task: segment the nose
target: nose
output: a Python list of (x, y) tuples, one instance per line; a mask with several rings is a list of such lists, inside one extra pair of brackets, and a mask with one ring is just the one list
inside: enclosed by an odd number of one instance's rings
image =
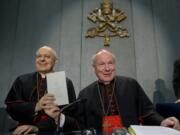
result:
[(43, 57), (42, 55), (40, 58), (41, 61), (44, 61), (45, 59), (44, 55)]
[(105, 64), (105, 70), (108, 71), (110, 70), (110, 68), (109, 64)]

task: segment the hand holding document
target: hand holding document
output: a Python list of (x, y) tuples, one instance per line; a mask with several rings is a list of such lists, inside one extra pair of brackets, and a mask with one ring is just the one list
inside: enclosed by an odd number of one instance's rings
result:
[(47, 74), (47, 87), (48, 93), (51, 93), (55, 95), (56, 101), (55, 101), (58, 105), (62, 105), (69, 104), (67, 89), (66, 79), (65, 72), (63, 71), (59, 71), (61, 72), (55, 72)]
[(135, 125), (131, 125), (129, 128), (129, 133), (130, 131), (131, 135), (180, 135), (180, 131), (176, 130), (172, 128), (160, 126), (145, 126)]

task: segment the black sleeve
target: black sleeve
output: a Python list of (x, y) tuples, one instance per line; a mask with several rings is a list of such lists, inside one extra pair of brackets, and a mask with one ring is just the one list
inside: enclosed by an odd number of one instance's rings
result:
[(160, 125), (161, 122), (164, 118), (156, 112), (156, 111), (153, 104), (152, 103), (148, 97), (145, 93), (141, 86), (136, 82), (136, 88), (138, 91), (138, 99), (137, 97), (139, 104), (138, 102), (139, 106), (138, 106), (140, 114), (139, 119), (141, 119), (142, 120), (142, 124), (147, 125)]
[(173, 75), (173, 86), (176, 98), (179, 99), (180, 97), (180, 59), (178, 60), (176, 60), (174, 64)]
[[(86, 100), (85, 102), (79, 102), (77, 105), (77, 109), (75, 114), (75, 118), (76, 118), (78, 122), (77, 126), (78, 124), (78, 128), (82, 130), (87, 128), (86, 117), (88, 117), (85, 110), (86, 106), (85, 108), (86, 104)], [(78, 97), (78, 99), (86, 99), (86, 95), (85, 97), (84, 95), (81, 90)]]
[(66, 78), (67, 86), (68, 93), (69, 101), (70, 103), (76, 100), (76, 96), (74, 87), (72, 81), (70, 79)]
[(63, 126), (62, 130), (63, 132), (72, 131), (80, 130), (80, 127), (78, 122), (75, 117), (69, 116), (66, 115), (65, 120), (64, 126)]
[(35, 124), (39, 130), (40, 131), (55, 131), (57, 127), (56, 123), (55, 123), (54, 119), (53, 119), (49, 117), (49, 118), (45, 120), (39, 121)]
[(27, 122), (31, 123), (32, 119), (33, 119), (34, 111), (36, 103), (34, 102), (29, 102), (28, 100), (24, 100), (23, 96), (24, 96), (23, 92), (24, 86), (20, 78), (17, 78), (13, 84), (5, 100), (5, 104), (7, 105), (6, 109), (10, 116), (15, 120), (23, 122)]

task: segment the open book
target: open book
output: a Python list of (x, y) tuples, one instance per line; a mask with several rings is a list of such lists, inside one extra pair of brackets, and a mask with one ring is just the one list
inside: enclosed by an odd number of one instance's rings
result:
[(180, 135), (180, 131), (178, 131), (172, 128), (160, 126), (145, 126), (135, 125), (131, 125), (128, 130), (130, 130), (128, 131), (132, 134), (130, 135)]

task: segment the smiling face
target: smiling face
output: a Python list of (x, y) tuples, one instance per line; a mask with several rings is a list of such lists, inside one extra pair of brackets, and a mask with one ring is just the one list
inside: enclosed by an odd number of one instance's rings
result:
[(94, 69), (95, 73), (99, 80), (100, 81), (104, 83), (108, 83), (114, 79), (116, 72), (115, 58), (114, 57), (111, 52), (110, 52), (106, 50), (102, 50), (98, 52), (94, 57), (93, 63), (92, 65)]
[(57, 60), (56, 54), (54, 50), (51, 48), (47, 46), (43, 46), (45, 47), (42, 47), (38, 50), (36, 54), (36, 58), (35, 62), (37, 71), (40, 73), (45, 74), (50, 72), (53, 71), (54, 65), (56, 64)]

